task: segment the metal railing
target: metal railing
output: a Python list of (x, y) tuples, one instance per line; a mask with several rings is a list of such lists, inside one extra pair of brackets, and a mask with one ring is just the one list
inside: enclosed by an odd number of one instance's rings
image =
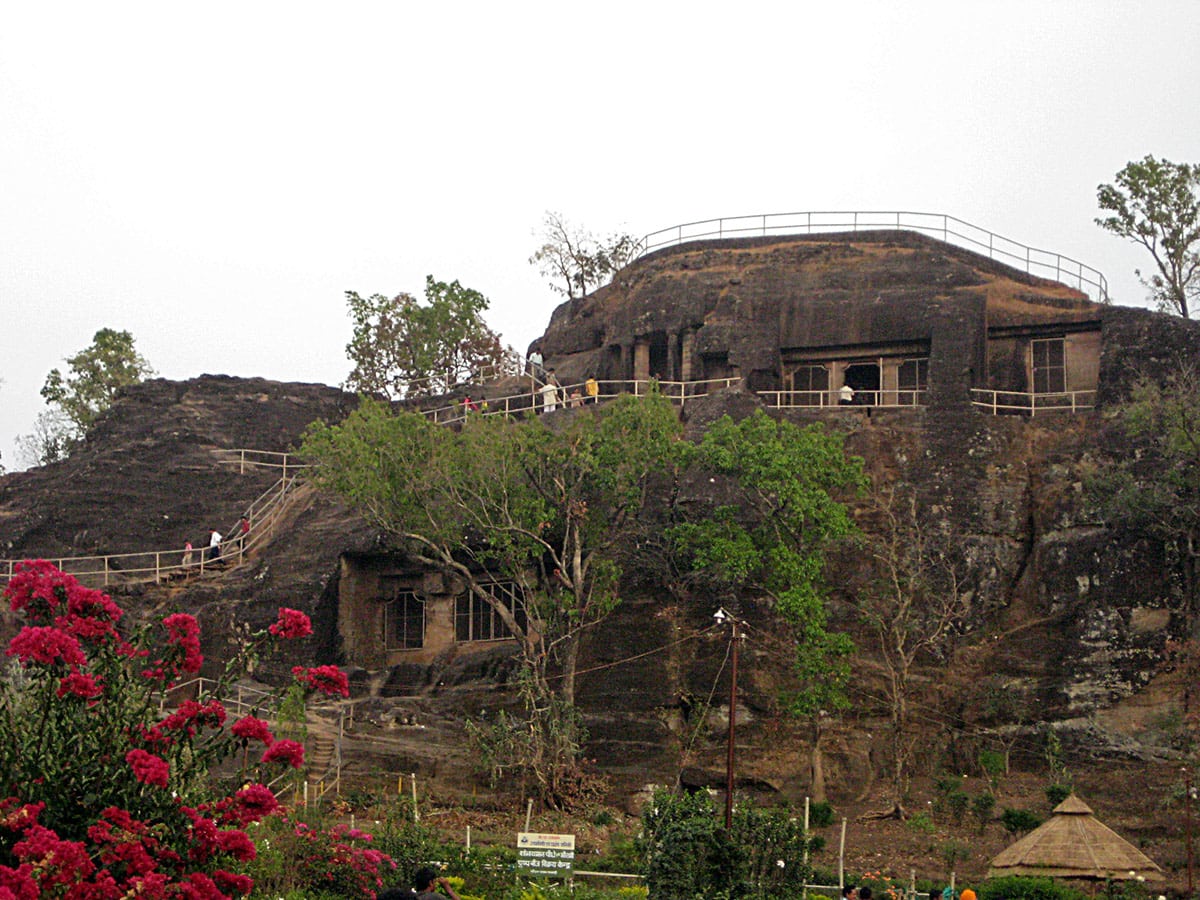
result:
[(698, 240), (777, 235), (890, 230), (919, 232), (984, 255), (1034, 275), (1049, 278), (1076, 288), (1098, 302), (1109, 302), (1107, 280), (1097, 269), (1057, 252), (1035, 248), (946, 214), (905, 211), (813, 211), (718, 218), (681, 224), (647, 234), (642, 240), (641, 256), (661, 248)]
[(867, 408), (896, 408), (922, 406), (926, 403), (926, 389), (890, 389), (873, 391), (855, 389), (852, 402), (841, 403), (839, 390), (805, 391), (773, 390), (756, 392), (764, 401), (769, 408), (786, 409), (796, 408), (811, 409), (839, 408), (844, 409)]
[(518, 394), (473, 402), (469, 405), (462, 402), (426, 410), (421, 413), (440, 425), (461, 422), (469, 415), (476, 414), (485, 416), (548, 412), (565, 408), (573, 408), (631, 393), (637, 396), (649, 393), (655, 386), (665, 397), (684, 406), (688, 400), (694, 400), (743, 381), (740, 376), (696, 381), (664, 381), (653, 379), (597, 381), (597, 395), (588, 395), (586, 382), (556, 386), (552, 394), (541, 391), (543, 383), (531, 378), (531, 390)]
[(1053, 412), (1076, 412), (1095, 409), (1097, 391), (1089, 390), (1039, 393), (1004, 391), (979, 388), (971, 388), (971, 403), (996, 415), (1027, 415), (1032, 416)]
[[(50, 557), (46, 559), (59, 569), (80, 579), (96, 580), (106, 587), (113, 583), (157, 582), (176, 577), (198, 576), (218, 568), (222, 570), (241, 563), (245, 555), (269, 537), (283, 512), (283, 502), (297, 483), (297, 475), (289, 475), (280, 479), (247, 506), (246, 517), (251, 521), (251, 531), (243, 538), (234, 526), (229, 529), (230, 534), (222, 543), (221, 556), (209, 560), (209, 547), (199, 546), (190, 551), (175, 547), (170, 549), (72, 557)], [(3, 559), (0, 563), (0, 585), (10, 580), (21, 560)], [(288, 465), (293, 470), (298, 466)]]

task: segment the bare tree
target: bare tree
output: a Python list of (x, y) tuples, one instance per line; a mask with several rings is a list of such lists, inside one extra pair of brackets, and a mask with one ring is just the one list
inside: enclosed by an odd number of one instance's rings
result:
[(628, 234), (616, 233), (602, 240), (596, 238), (586, 230), (570, 225), (560, 213), (547, 212), (544, 220), (542, 236), (544, 243), (530, 258), (529, 263), (539, 266), (539, 271), (547, 278), (553, 290), (571, 299), (582, 297), (609, 282), (615, 273), (636, 258), (641, 249), (641, 241)]
[(911, 492), (890, 487), (878, 492), (869, 511), (872, 522), (864, 545), (872, 564), (872, 578), (857, 594), (859, 616), (876, 634), (890, 709), (890, 731), (892, 760), (891, 783), (894, 805), (889, 815), (904, 818), (903, 800), (906, 772), (912, 749), (908, 736), (914, 667), (922, 657), (943, 658), (970, 605), (971, 595), (964, 587), (961, 561), (945, 536), (935, 531), (928, 515)]

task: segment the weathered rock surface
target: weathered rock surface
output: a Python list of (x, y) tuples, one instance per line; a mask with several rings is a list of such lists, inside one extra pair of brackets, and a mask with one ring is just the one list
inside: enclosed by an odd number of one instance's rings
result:
[[(989, 683), (1028, 698), (1035, 713), (1019, 727), (1061, 721), (1067, 739), (1090, 758), (1163, 755), (1113, 711), (1159, 679), (1164, 641), (1185, 631), (1179, 594), (1154, 543), (1107, 528), (1090, 509), (1082, 483), (1100, 455), (1118, 448), (1122, 438), (1105, 415), (1139, 368), (1161, 374), (1178, 353), (1200, 349), (1200, 328), (1153, 313), (1089, 304), (1076, 293), (932, 242), (893, 236), (870, 247), (851, 241), (752, 241), (738, 247), (708, 244), (653, 255), (626, 270), (612, 287), (558, 309), (540, 346), (565, 382), (592, 372), (627, 379), (637, 339), (651, 332), (691, 331), (693, 359), (719, 362), (766, 390), (778, 385), (780, 344), (850, 327), (866, 342), (930, 339), (931, 402), (907, 409), (830, 409), (773, 413), (846, 430), (849, 450), (863, 456), (874, 478), (916, 485), (940, 516), (939, 526), (959, 536), (972, 567), (973, 612), (952, 653), (920, 661), (919, 686), (939, 720), (937, 748), (972, 759), (980, 730), (1006, 724), (988, 716), (980, 691)], [(6, 557), (74, 555), (202, 545), (207, 527), (227, 528), (278, 473), (250, 469), (243, 474), (219, 460), (218, 449), (244, 446), (281, 452), (295, 447), (308, 421), (345, 416), (355, 399), (333, 388), (207, 376), (182, 383), (154, 380), (126, 392), (75, 455), (61, 464), (0, 478), (0, 544)], [(683, 603), (635, 583), (626, 602), (589, 640), (582, 663), (578, 697), (593, 737), (588, 751), (623, 790), (676, 779), (684, 768), (696, 784), (721, 769), (726, 645), (720, 635), (706, 634), (717, 600), (700, 596)], [(181, 583), (112, 587), (123, 603), (147, 612), (183, 609), (199, 613), (214, 654), (227, 652), (245, 626), (262, 627), (283, 604), (309, 611), (318, 632), (290, 659), (265, 663), (259, 676), (277, 681), (295, 661), (357, 663), (345, 657), (338, 632), (338, 572), (342, 557), (387, 552), (377, 532), (342, 504), (302, 487), (289, 502), (285, 521), (245, 566)], [(465, 785), (470, 762), (464, 750), (461, 720), (510, 704), (511, 649), (500, 647), (484, 654), (446, 654), (432, 664), (352, 671), (358, 710), (353, 737), (362, 774), (415, 771)], [(975, 337), (956, 338), (955, 323), (981, 316), (986, 308), (1008, 327), (1053, 312), (1100, 324), (1099, 410), (1030, 419), (987, 415), (947, 388), (939, 395), (938, 376), (976, 365), (984, 354)], [(753, 635), (742, 661), (739, 754), (747, 788), (796, 796), (806, 787), (803, 735), (782, 710), (778, 693), (787, 684), (788, 654), (780, 627), (764, 604), (741, 598)], [(845, 795), (856, 794), (880, 766), (885, 740), (867, 738), (885, 718), (880, 670), (845, 589), (859, 568), (852, 554), (839, 557), (830, 572), (832, 620), (859, 640), (854, 706), (845, 729), (830, 736), (829, 782)], [(732, 388), (685, 406), (690, 437), (726, 413), (742, 417), (763, 403), (754, 393)], [(683, 367), (683, 344), (662, 360)]]

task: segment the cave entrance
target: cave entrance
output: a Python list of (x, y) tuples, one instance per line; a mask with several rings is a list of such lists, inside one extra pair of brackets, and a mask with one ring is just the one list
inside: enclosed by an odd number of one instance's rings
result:
[(843, 375), (843, 383), (855, 391), (853, 402), (856, 405), (877, 405), (879, 401), (879, 394), (881, 385), (880, 366), (878, 362), (858, 362), (847, 365)]
[(649, 336), (648, 342), (649, 350), (649, 377), (660, 380), (670, 380), (668, 342), (665, 332), (657, 332)]

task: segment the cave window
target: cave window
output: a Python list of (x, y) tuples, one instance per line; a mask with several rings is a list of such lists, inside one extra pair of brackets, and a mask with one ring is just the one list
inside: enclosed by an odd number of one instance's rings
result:
[(880, 363), (855, 362), (848, 365), (843, 374), (843, 384), (847, 385), (855, 391), (853, 403), (856, 405), (875, 405), (880, 402)]
[(829, 368), (823, 365), (800, 365), (790, 372), (790, 383), (793, 394), (790, 404), (801, 406), (818, 406), (823, 405), (823, 400), (829, 389)]
[[(455, 638), (457, 642), (503, 640), (513, 637), (497, 612), (485, 599), (468, 592), (455, 598)], [(527, 614), (523, 596), (518, 586), (512, 582), (497, 582), (483, 586), (511, 610), (519, 627), (523, 629), (527, 626)]]
[(901, 395), (899, 399), (902, 405), (915, 405), (923, 402), (923, 394), (928, 388), (928, 358), (903, 360), (897, 369), (897, 385)]
[(1034, 340), (1031, 343), (1033, 383), (1033, 393), (1038, 394), (1066, 392), (1066, 358), (1064, 338)]
[(385, 630), (387, 650), (396, 650), (419, 649), (424, 645), (425, 619), (425, 604), (422, 598), (410, 590), (395, 590), (392, 597), (385, 605)]

